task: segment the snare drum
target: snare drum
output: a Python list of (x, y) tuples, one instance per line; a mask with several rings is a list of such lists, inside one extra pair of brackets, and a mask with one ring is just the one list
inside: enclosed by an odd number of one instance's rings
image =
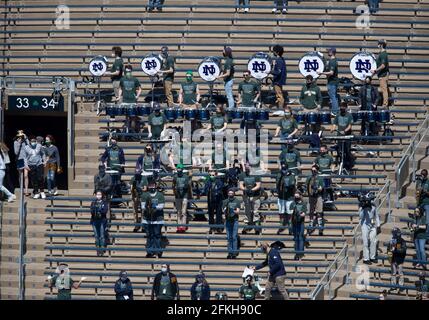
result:
[(233, 115), (234, 113), (233, 119), (243, 119), (244, 113), (244, 111), (237, 109), (235, 109)]
[(188, 120), (195, 120), (197, 117), (197, 110), (195, 109), (187, 109), (184, 111), (185, 119)]
[(184, 117), (184, 110), (181, 108), (175, 108), (176, 119), (183, 119)]
[(390, 121), (390, 110), (383, 110), (379, 111), (379, 121), (384, 124), (385, 123), (391, 122)]
[(378, 119), (376, 119), (377, 112), (373, 111), (366, 111), (366, 118), (365, 120), (369, 122), (374, 122)]
[(357, 114), (357, 121), (366, 121), (367, 118), (366, 113), (365, 111), (358, 111)]
[(142, 105), (143, 113), (142, 111), (143, 115), (145, 115), (149, 116), (152, 112), (151, 106), (149, 105), (144, 105), (143, 107)]
[(355, 124), (358, 120), (358, 112), (353, 112), (351, 113), (353, 120), (353, 121)]
[(257, 119), (257, 114), (255, 110), (245, 110), (243, 116), (244, 116), (244, 120), (249, 121), (256, 121)]
[(260, 110), (257, 110), (257, 119), (261, 121), (264, 121), (269, 120), (269, 110), (262, 109), (258, 109)]
[(106, 106), (106, 114), (110, 116), (115, 116), (119, 115), (118, 112), (119, 108), (114, 104), (110, 104)]
[(321, 112), (320, 116), (320, 120), (322, 124), (326, 125), (330, 125), (331, 123), (331, 117), (330, 112), (324, 111), (325, 112)]
[(320, 123), (319, 114), (314, 112), (309, 112), (307, 115), (307, 122), (312, 125), (316, 125), (316, 124)]
[(166, 117), (168, 121), (173, 122), (177, 119), (177, 117), (176, 110), (173, 108), (168, 108), (164, 110), (165, 117)]
[(124, 111), (125, 115), (130, 116), (136, 116), (137, 114), (137, 109), (135, 104), (126, 104), (128, 105), (124, 105)]
[(331, 178), (323, 178), (324, 189), (328, 189), (331, 188), (332, 184), (332, 182)]
[(199, 109), (197, 110), (198, 120), (203, 121), (209, 121), (210, 119), (210, 113), (208, 109)]
[(299, 113), (298, 111), (298, 113), (294, 115), (295, 119), (296, 120), (298, 124), (305, 124), (306, 120), (306, 116), (305, 112), (300, 111)]
[(234, 118), (235, 114), (235, 110), (233, 109), (227, 109), (226, 113), (227, 115), (228, 121), (232, 121)]

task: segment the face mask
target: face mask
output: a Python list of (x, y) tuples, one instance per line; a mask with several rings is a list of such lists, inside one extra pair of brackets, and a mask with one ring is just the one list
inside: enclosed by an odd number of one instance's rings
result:
[(302, 199), (299, 197), (298, 197), (295, 196), (294, 198), (296, 202), (298, 202)]
[(145, 150), (147, 154), (151, 154), (152, 152), (152, 150), (151, 149), (147, 149)]
[(115, 141), (111, 141), (111, 146), (113, 147), (117, 145), (117, 142)]
[(321, 155), (325, 155), (326, 153), (326, 151), (321, 151), (320, 153)]
[(125, 70), (125, 75), (128, 77), (132, 76), (131, 75), (131, 71), (129, 70)]
[(306, 85), (308, 89), (311, 85), (312, 84), (307, 82)]
[(127, 278), (126, 277), (122, 277), (119, 279), (123, 282), (126, 282)]
[(179, 177), (183, 176), (183, 171), (179, 170), (181, 171), (178, 171), (177, 173)]
[(284, 168), (281, 170), (283, 174), (286, 174), (287, 170), (287, 169)]
[(167, 274), (167, 268), (163, 267), (161, 268), (161, 272), (165, 274), (166, 272)]
[(234, 197), (234, 195), (229, 195), (229, 197), (228, 195), (229, 199), (233, 199)]
[(245, 170), (246, 175), (249, 175), (250, 174), (250, 170), (251, 169), (247, 168)]
[(150, 193), (155, 194), (156, 193), (156, 189), (154, 188), (150, 188), (149, 191)]
[(186, 77), (186, 79), (189, 83), (190, 82), (192, 81), (192, 77)]
[(46, 145), (49, 145), (47, 146), (51, 145), (51, 141), (46, 141), (46, 143), (45, 141)]
[(288, 112), (284, 114), (286, 118), (288, 118), (292, 115)]
[(312, 173), (313, 175), (317, 175), (317, 171), (313, 170), (312, 169)]
[(102, 198), (102, 195), (96, 195), (96, 199), (99, 200), (103, 199)]
[(37, 143), (35, 142), (31, 142), (31, 145), (34, 149), (36, 147)]
[(340, 109), (340, 111), (341, 115), (345, 115), (346, 114), (346, 110), (344, 109)]

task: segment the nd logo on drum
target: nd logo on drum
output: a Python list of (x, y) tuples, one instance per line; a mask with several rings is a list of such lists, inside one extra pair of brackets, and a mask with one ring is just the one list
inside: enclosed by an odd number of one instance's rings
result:
[(317, 60), (315, 59), (312, 61), (311, 61), (308, 59), (304, 61), (304, 68), (306, 72), (317, 71), (319, 68), (319, 64)]
[(266, 65), (264, 61), (258, 62), (259, 61), (254, 61), (252, 64), (252, 69), (255, 73), (260, 72), (265, 72), (266, 70)]
[(203, 71), (204, 75), (208, 76), (209, 74), (211, 75), (215, 74), (216, 70), (214, 65), (207, 65), (207, 64), (203, 66)]
[(101, 62), (93, 62), (91, 66), (93, 71), (95, 72), (100, 71), (104, 69), (104, 64)]
[(155, 69), (157, 67), (157, 63), (156, 60), (152, 59), (153, 60), (146, 60), (145, 63), (145, 68), (148, 70)]
[(362, 59), (358, 59), (355, 63), (355, 69), (358, 73), (362, 73), (363, 71), (366, 73), (368, 73), (371, 69), (371, 64), (369, 60), (369, 59), (364, 60), (366, 61), (362, 61)]

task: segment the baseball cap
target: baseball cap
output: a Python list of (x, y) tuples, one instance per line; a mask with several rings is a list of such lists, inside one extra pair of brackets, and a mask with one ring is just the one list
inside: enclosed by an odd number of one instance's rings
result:
[(387, 44), (386, 40), (384, 39), (380, 39), (379, 41), (378, 39), (378, 44)]
[(336, 52), (336, 48), (334, 47), (332, 47), (328, 49), (328, 52), (331, 52), (335, 54)]
[(186, 76), (191, 75), (189, 76), (193, 76), (193, 72), (189, 70), (186, 72)]

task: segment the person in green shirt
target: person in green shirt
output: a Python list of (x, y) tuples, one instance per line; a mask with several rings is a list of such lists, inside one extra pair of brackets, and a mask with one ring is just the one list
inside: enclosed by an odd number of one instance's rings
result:
[(293, 234), (290, 226), (290, 219), (291, 213), (290, 207), (294, 199), (294, 195), (296, 190), (296, 178), (292, 171), (288, 169), (287, 163), (282, 163), (280, 172), (277, 174), (276, 181), (276, 188), (278, 196), (278, 208), (281, 222), (282, 226), (277, 232), (278, 235), (282, 233), (285, 229), (287, 226), (289, 230), (289, 234)]
[(161, 53), (162, 63), (161, 69), (159, 73), (163, 76), (164, 90), (165, 95), (167, 100), (167, 106), (172, 107), (174, 102), (173, 100), (172, 87), (174, 79), (175, 65), (175, 58), (169, 55), (169, 50), (167, 46), (163, 46), (161, 49)]
[[(319, 168), (320, 172), (323, 174), (330, 174), (334, 172), (335, 170), (335, 163), (333, 157), (329, 154), (328, 153), (328, 148), (325, 144), (320, 147), (320, 152), (319, 157), (318, 155), (313, 163), (314, 166), (316, 164)], [(330, 201), (330, 202), (334, 201), (334, 197), (333, 190), (331, 187), (327, 188), (326, 186), (332, 185), (331, 184), (331, 179), (329, 176), (328, 178), (324, 178), (324, 194), (323, 198), (327, 201), (324, 202)], [(329, 200), (326, 200), (328, 196), (329, 196)]]
[(78, 289), (85, 278), (84, 277), (78, 282), (76, 282), (71, 278), (70, 271), (67, 264), (61, 262), (57, 268), (56, 267), (55, 275), (51, 276), (48, 276), (49, 288), (56, 287), (58, 291), (57, 296), (57, 300), (71, 300), (72, 298), (71, 293), (72, 289)]
[(223, 54), (225, 60), (222, 74), (218, 76), (218, 79), (222, 79), (224, 80), (224, 84), (225, 92), (227, 98), (228, 104), (228, 108), (233, 108), (234, 106), (233, 88), (234, 70), (234, 63), (232, 53), (232, 49), (229, 47), (224, 47)]
[(122, 99), (122, 103), (136, 103), (141, 93), (142, 89), (140, 83), (138, 79), (132, 76), (132, 65), (126, 65), (124, 70), (125, 76), (122, 77), (120, 81), (119, 97), (118, 102)]
[[(184, 173), (184, 166), (181, 164), (177, 165), (176, 174), (174, 177), (172, 187), (174, 192), (175, 198), (175, 206), (177, 217), (177, 225), (186, 225), (188, 222), (187, 216), (188, 216), (187, 208), (188, 200), (192, 198), (192, 192), (191, 179), (192, 179), (190, 175)], [(189, 228), (186, 226), (178, 226), (176, 232), (179, 233), (184, 233)]]
[(235, 196), (235, 191), (232, 187), (228, 191), (228, 198), (222, 201), (222, 211), (225, 216), (225, 224), (228, 246), (228, 254), (227, 259), (235, 259), (238, 255), (238, 222), (241, 204), (241, 203)]
[(122, 51), (121, 47), (116, 46), (112, 48), (112, 57), (115, 59), (112, 66), (110, 71), (106, 72), (105, 75), (111, 77), (112, 85), (113, 87), (116, 100), (119, 100), (120, 94), (119, 96), (120, 82), (123, 72), (123, 66)]
[(164, 212), (165, 198), (163, 193), (157, 189), (155, 183), (151, 182), (148, 187), (148, 191), (143, 193), (141, 197), (141, 204), (143, 215), (143, 223), (147, 236), (146, 248), (147, 252), (146, 258), (151, 258), (157, 255), (160, 259), (162, 256), (161, 245), (162, 227), (164, 224)]
[(245, 279), (245, 284), (244, 284), (240, 287), (239, 292), (240, 297), (244, 300), (255, 300), (257, 296), (261, 295), (260, 294), (259, 290), (256, 285), (252, 283), (253, 279), (252, 275), (247, 275)]
[[(335, 118), (332, 125), (331, 132), (335, 132), (341, 136), (352, 135), (352, 129), (353, 119), (351, 114), (347, 110), (348, 107), (347, 102), (341, 102), (340, 112)], [(341, 163), (341, 159), (343, 158), (343, 168), (347, 170), (351, 170), (354, 165), (354, 158), (351, 152), (351, 140), (346, 140), (344, 141), (338, 141), (337, 152), (337, 157), (338, 163)], [(345, 152), (343, 157), (342, 152)]]
[(296, 134), (298, 131), (298, 125), (296, 121), (292, 116), (292, 113), (290, 107), (285, 107), (284, 111), (284, 115), (282, 119), (279, 120), (277, 128), (276, 127), (275, 137), (278, 137), (280, 135), (281, 139), (293, 139)]
[(193, 109), (197, 107), (198, 102), (200, 99), (200, 93), (198, 84), (196, 84), (193, 80), (193, 75), (192, 71), (187, 71), (186, 74), (186, 80), (183, 82), (181, 84), (179, 96), (179, 105), (181, 105), (185, 108), (189, 109)]
[(305, 221), (305, 217), (307, 214), (307, 202), (304, 201), (302, 195), (299, 191), (295, 191), (294, 200), (291, 205), (292, 217), (292, 228), (295, 245), (294, 244), (295, 255), (294, 260), (300, 260), (304, 255), (305, 235), (304, 237)]
[(281, 169), (282, 164), (285, 163), (287, 164), (288, 168), (293, 174), (297, 175), (300, 173), (301, 161), (300, 152), (296, 149), (295, 148), (293, 143), (288, 143), (285, 149), (280, 153), (279, 158), (279, 168)]
[(299, 99), (300, 104), (306, 109), (319, 111), (321, 107), (322, 102), (322, 98), (321, 91), (311, 75), (306, 75), (306, 82), (302, 87)]
[(244, 71), (243, 76), (244, 80), (239, 83), (238, 90), (239, 95), (238, 96), (237, 105), (242, 105), (242, 107), (254, 107), (258, 101), (260, 94), (260, 90), (259, 86), (255, 81), (251, 80), (250, 71)]
[[(252, 175), (250, 172), (250, 166), (247, 162), (245, 166), (245, 171), (239, 175), (240, 189), (243, 193), (244, 207), (246, 216), (244, 222), (248, 225), (243, 229), (242, 234), (246, 234), (247, 232), (252, 230), (252, 225), (261, 226), (261, 220), (259, 212), (260, 205), (261, 187), (261, 178), (257, 175)], [(255, 228), (255, 234), (260, 234), (261, 232), (260, 228)]]
[[(319, 168), (317, 165), (313, 165), (311, 170), (312, 175), (306, 178), (306, 189), (308, 194), (309, 200), (310, 212), (309, 210), (310, 223), (310, 227), (316, 226), (320, 227), (319, 231), (319, 235), (323, 235), (324, 218), (323, 211), (323, 200), (322, 198), (324, 185), (323, 178), (319, 176)], [(309, 229), (307, 234), (311, 235), (314, 231), (314, 229)]]
[(148, 120), (148, 139), (152, 138), (154, 140), (160, 140), (162, 134), (166, 128), (167, 126), (167, 119), (163, 113), (161, 113), (160, 106), (157, 102), (153, 109), (154, 111), (149, 115)]
[(324, 72), (318, 72), (319, 75), (323, 75), (327, 76), (327, 86), (328, 94), (330, 99), (331, 107), (331, 112), (336, 115), (339, 110), (339, 105), (338, 98), (337, 94), (339, 81), (338, 74), (338, 63), (336, 57), (336, 48), (329, 48), (328, 51), (329, 60), (328, 61)]
[(376, 61), (377, 67), (376, 69), (371, 70), (372, 75), (377, 74), (380, 84), (380, 88), (382, 92), (383, 100), (382, 107), (388, 108), (389, 102), (389, 90), (388, 86), (389, 70), (389, 60), (388, 55), (386, 49), (387, 43), (384, 39), (378, 40), (378, 47), (380, 51)]
[[(141, 208), (140, 199), (143, 193), (147, 191), (147, 187), (149, 182), (147, 176), (142, 175), (141, 172), (136, 174), (131, 178), (130, 182), (131, 188), (131, 193), (135, 218), (135, 223), (140, 224), (141, 222)], [(139, 225), (136, 225), (133, 231), (133, 232), (137, 232), (140, 230), (141, 226)]]
[(220, 133), (226, 130), (227, 126), (227, 122), (222, 108), (221, 106), (217, 106), (215, 115), (211, 117), (209, 127), (212, 131), (216, 133)]
[(208, 160), (207, 165), (208, 163), (209, 170), (215, 169), (220, 170), (222, 169), (226, 171), (230, 166), (230, 159), (229, 154), (225, 148), (223, 147), (223, 143), (221, 142), (216, 142), (216, 144), (214, 152), (212, 153), (212, 157)]

